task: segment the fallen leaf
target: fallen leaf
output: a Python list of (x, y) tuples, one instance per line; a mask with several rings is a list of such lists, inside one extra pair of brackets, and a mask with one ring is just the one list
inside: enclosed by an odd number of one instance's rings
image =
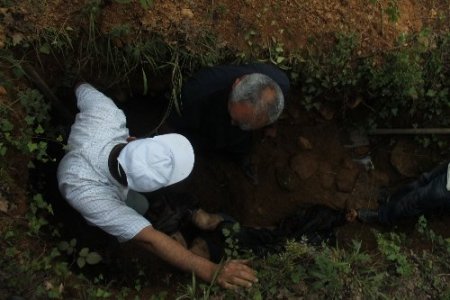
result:
[(6, 213), (8, 212), (8, 202), (6, 200), (0, 199), (0, 211)]
[(4, 96), (7, 95), (7, 92), (4, 86), (0, 86), (0, 96)]
[(22, 33), (16, 32), (11, 36), (12, 38), (12, 42), (13, 46), (15, 46), (19, 44), (23, 41), (25, 37)]
[(185, 9), (187, 8), (181, 10), (181, 15), (188, 18), (193, 18), (194, 16), (194, 15), (191, 9)]
[(49, 281), (45, 281), (44, 284), (44, 286), (46, 290), (50, 290), (53, 289), (53, 284)]

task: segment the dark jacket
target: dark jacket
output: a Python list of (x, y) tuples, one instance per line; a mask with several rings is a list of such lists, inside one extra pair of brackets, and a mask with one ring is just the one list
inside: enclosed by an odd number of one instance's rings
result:
[(233, 84), (236, 79), (247, 74), (256, 73), (261, 73), (268, 76), (278, 83), (285, 96), (288, 92), (290, 87), (289, 80), (285, 73), (273, 65), (257, 63), (246, 65), (225, 65), (202, 69), (188, 80), (183, 86), (181, 93), (182, 116), (177, 118), (175, 126), (181, 133), (187, 135), (193, 143), (198, 145), (203, 149), (208, 149), (223, 150), (237, 153), (247, 149), (241, 149), (249, 146), (251, 137), (251, 133), (231, 124), (231, 120), (228, 111), (228, 99)]

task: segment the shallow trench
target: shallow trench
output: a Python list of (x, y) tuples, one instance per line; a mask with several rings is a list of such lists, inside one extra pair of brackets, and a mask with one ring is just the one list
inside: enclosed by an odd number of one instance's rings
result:
[[(191, 193), (199, 199), (200, 206), (209, 212), (224, 212), (232, 216), (242, 224), (252, 226), (274, 226), (298, 208), (318, 204), (340, 210), (364, 207), (377, 207), (377, 189), (383, 185), (393, 187), (409, 180), (400, 175), (390, 163), (391, 146), (389, 137), (371, 138), (368, 145), (361, 147), (347, 147), (349, 130), (338, 117), (327, 120), (318, 112), (306, 112), (300, 104), (300, 94), (294, 90), (288, 99), (288, 106), (276, 126), (276, 134), (268, 136), (261, 131), (254, 134), (254, 154), (259, 176), (259, 185), (254, 185), (246, 178), (240, 168), (227, 158), (217, 154), (197, 155), (194, 170), (186, 180), (166, 189)], [(158, 259), (129, 244), (119, 245), (114, 239), (100, 230), (86, 224), (81, 216), (66, 203), (57, 190), (56, 175), (57, 164), (64, 154), (62, 147), (53, 145), (49, 150), (57, 158), (55, 162), (38, 167), (33, 177), (35, 182), (45, 182), (44, 190), (45, 198), (51, 202), (55, 212), (52, 222), (61, 224), (62, 240), (77, 239), (78, 244), (100, 252), (104, 258), (103, 263), (91, 269), (94, 275), (101, 271), (108, 279), (127, 282), (142, 268), (146, 270), (146, 278), (156, 290), (166, 288), (176, 281), (189, 279)], [(128, 97), (117, 103), (125, 112), (131, 134), (140, 137), (147, 135), (158, 125), (167, 106), (160, 89), (146, 96)], [(345, 246), (353, 239), (363, 240), (363, 247), (368, 250), (376, 245), (370, 229), (386, 230), (378, 226), (369, 226), (355, 222), (339, 228), (337, 232), (338, 244)], [(445, 235), (449, 216), (438, 216), (431, 221), (432, 228)], [(414, 234), (414, 221), (399, 223), (400, 229), (410, 235)], [(370, 159), (374, 169), (366, 169), (364, 165), (358, 162), (361, 158)], [(117, 92), (106, 91), (105, 93), (116, 100)], [(65, 91), (73, 99), (73, 91)], [(165, 125), (158, 132), (166, 132)]]

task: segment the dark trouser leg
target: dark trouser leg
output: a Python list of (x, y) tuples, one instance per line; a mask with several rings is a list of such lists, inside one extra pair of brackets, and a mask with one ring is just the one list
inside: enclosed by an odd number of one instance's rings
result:
[(416, 180), (400, 188), (393, 193), (390, 198), (390, 201), (397, 201), (403, 198), (404, 196), (418, 188), (426, 185), (432, 181), (435, 177), (447, 173), (448, 163), (444, 163), (435, 168), (429, 172), (426, 172), (420, 175), (420, 177)]
[(440, 166), (431, 172), (423, 174), (418, 180), (408, 185), (408, 189), (402, 189), (402, 193), (396, 193), (396, 198), (391, 200), (386, 204), (380, 207), (379, 212), (379, 219), (381, 223), (389, 224), (401, 218), (408, 217), (413, 217), (437, 209), (450, 207), (450, 192), (446, 190), (447, 176), (447, 166)]

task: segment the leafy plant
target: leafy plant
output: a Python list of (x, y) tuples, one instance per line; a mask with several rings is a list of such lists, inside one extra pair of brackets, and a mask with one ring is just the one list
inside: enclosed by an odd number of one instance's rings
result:
[(408, 261), (407, 256), (401, 252), (401, 239), (399, 235), (395, 233), (391, 232), (386, 234), (376, 233), (376, 236), (379, 250), (385, 257), (389, 261), (395, 263), (395, 271), (400, 275), (404, 276), (408, 276), (412, 275), (413, 270), (412, 266)]
[(348, 95), (358, 94), (359, 90), (357, 83), (359, 83), (360, 75), (354, 72), (353, 55), (357, 45), (357, 39), (356, 35), (351, 35), (337, 34), (335, 46), (327, 52), (322, 52), (312, 48), (308, 48), (307, 56), (299, 60), (300, 64), (294, 67), (294, 72), (301, 75), (297, 78), (302, 81), (303, 104), (307, 110), (314, 108), (320, 108), (322, 103), (325, 101), (335, 102), (341, 100), (344, 105)]
[(30, 204), (30, 211), (28, 215), (29, 234), (34, 235), (38, 234), (42, 227), (48, 224), (46, 214), (50, 214), (53, 215), (53, 210), (51, 205), (46, 202), (43, 198), (41, 194), (34, 195)]
[(89, 248), (84, 247), (86, 248), (83, 248), (79, 251), (77, 260), (77, 264), (79, 268), (83, 268), (84, 267), (86, 263), (92, 265), (99, 263), (102, 259), (102, 258), (97, 252), (93, 252), (89, 251)]
[(153, 0), (139, 0), (139, 2), (144, 9), (148, 9), (152, 7), (153, 5)]
[(390, 21), (393, 22), (397, 22), (400, 16), (400, 11), (398, 5), (398, 0), (389, 0), (388, 3), (388, 4), (384, 11), (388, 16)]
[(225, 228), (222, 229), (222, 233), (225, 239), (225, 248), (224, 252), (228, 258), (237, 258), (239, 255), (239, 248), (238, 242), (236, 238), (236, 234), (238, 234), (240, 230), (240, 224), (236, 222), (232, 226)]

